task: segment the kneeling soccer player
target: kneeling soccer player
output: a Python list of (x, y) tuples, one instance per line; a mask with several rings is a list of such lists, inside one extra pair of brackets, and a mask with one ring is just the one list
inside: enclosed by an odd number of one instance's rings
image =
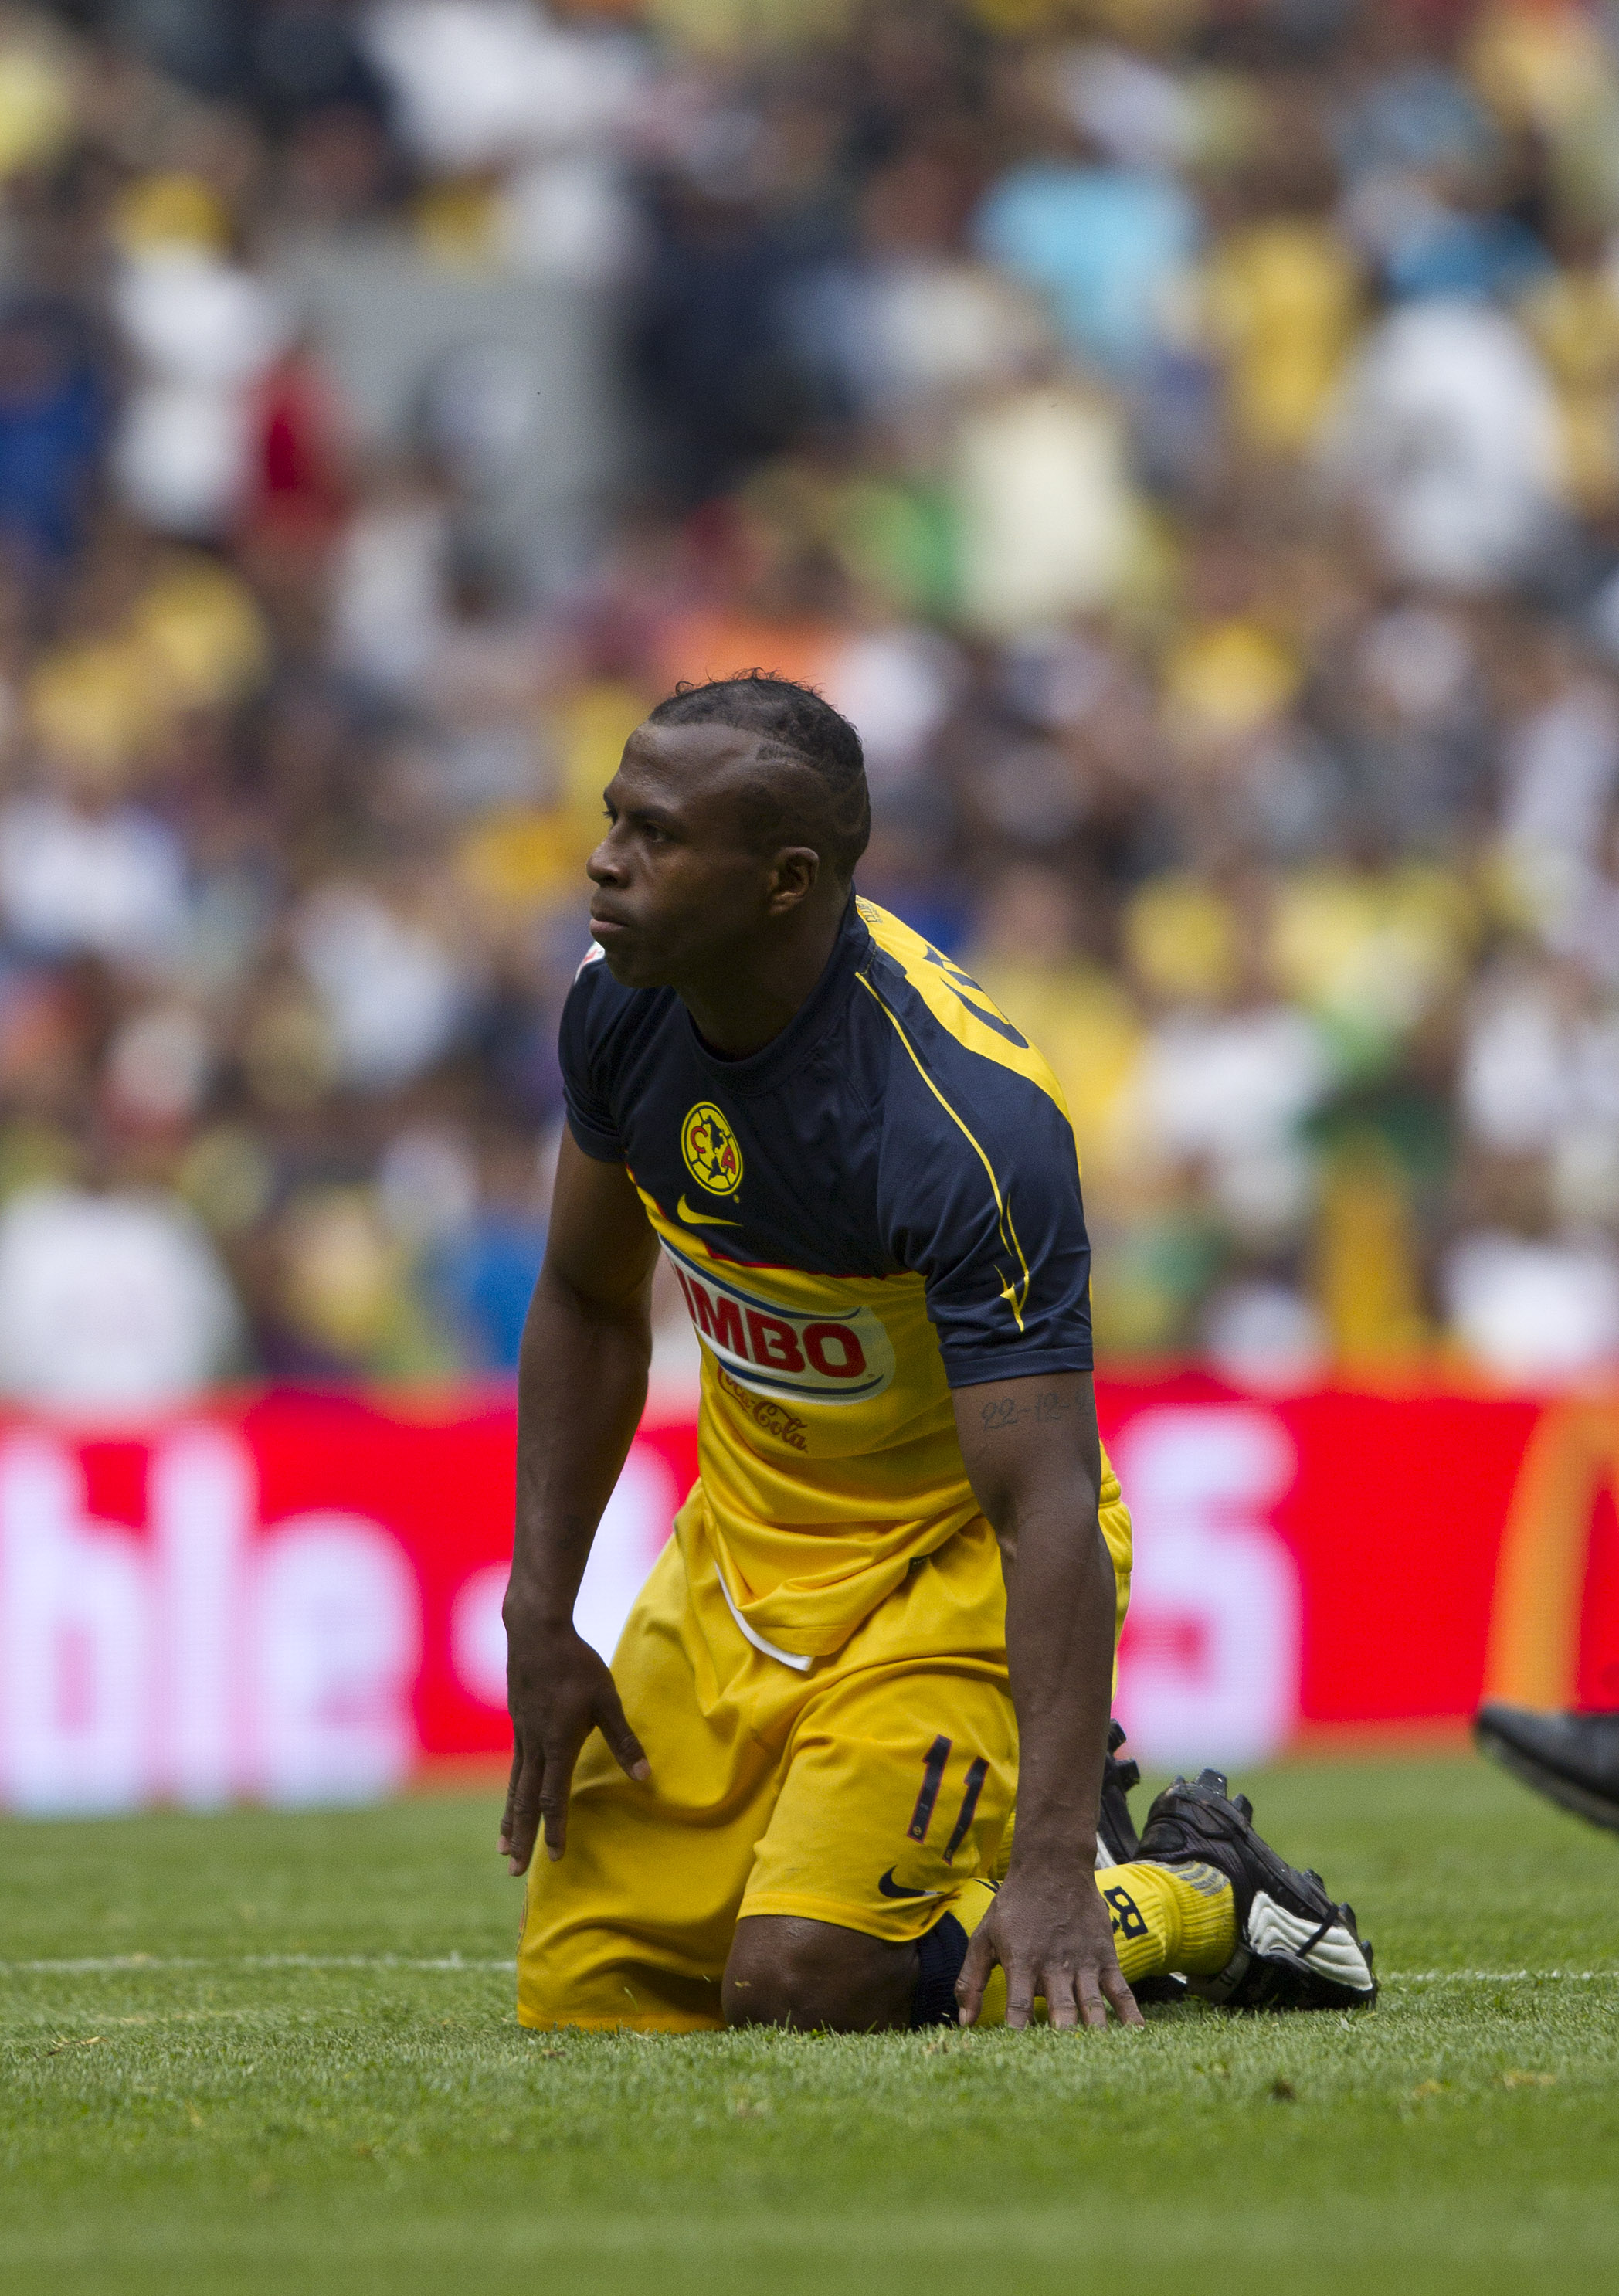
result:
[[(1115, 1644), (1128, 1598), (1130, 1520), (1098, 1439), (1091, 1374), (1088, 1249), (1073, 1135), (1051, 1070), (969, 978), (851, 887), (870, 822), (863, 758), (854, 729), (807, 689), (756, 676), (678, 692), (632, 736), (607, 794), (608, 829), (589, 865), (598, 961), (582, 967), (561, 1025), (568, 1128), (520, 1370), (517, 1547), (506, 1606), (515, 1754), (500, 1847), (523, 1873), (544, 1824), (518, 1966), (522, 2022), (677, 2031), (750, 2022), (858, 2030), (999, 2015), (1019, 2026), (1043, 1996), (1054, 2025), (1141, 2021), (1128, 1982), (1180, 1971), (1239, 2006), (1363, 2005), (1376, 1989), (1351, 1914), (1265, 1848), (1214, 1772), (1159, 1797), (1137, 1857), (1115, 1769), (1113, 1866), (1095, 1872)], [(650, 1348), (649, 1289), (659, 1246), (670, 1259), (704, 1348), (699, 1480), (631, 1616), (610, 1672), (570, 1622), (593, 1535), (639, 1422)]]

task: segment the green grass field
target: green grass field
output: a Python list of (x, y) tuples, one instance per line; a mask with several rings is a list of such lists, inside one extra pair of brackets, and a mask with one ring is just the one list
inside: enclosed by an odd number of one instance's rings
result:
[(514, 2026), (510, 1972), (518, 1898), (493, 1857), (494, 1796), (425, 1797), (371, 1812), (0, 1824), (0, 2288), (45, 2296), (209, 2290), (244, 2296), (450, 2296), (561, 2290), (673, 2296), (836, 2290), (1051, 2292), (1137, 2285), (1355, 2292), (1582, 2290), (1619, 2284), (1619, 1847), (1466, 1759), (1414, 1765), (1299, 1764), (1251, 1783), (1263, 1830), (1352, 1898), (1377, 1944), (1386, 1990), (1372, 2015), (1239, 2021), (1197, 2006), (1152, 2013), (1145, 2034), (534, 2038)]

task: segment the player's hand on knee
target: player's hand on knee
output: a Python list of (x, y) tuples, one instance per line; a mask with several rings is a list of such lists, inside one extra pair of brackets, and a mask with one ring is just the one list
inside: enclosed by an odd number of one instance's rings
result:
[(573, 1773), (580, 1750), (592, 1729), (598, 1727), (625, 1772), (642, 1783), (650, 1779), (650, 1764), (626, 1718), (609, 1667), (570, 1626), (560, 1631), (512, 1633), (509, 1638), (508, 1702), (513, 1725), (514, 1757), (499, 1844), (514, 1876), (527, 1870), (540, 1835), (553, 1861), (563, 1854)]

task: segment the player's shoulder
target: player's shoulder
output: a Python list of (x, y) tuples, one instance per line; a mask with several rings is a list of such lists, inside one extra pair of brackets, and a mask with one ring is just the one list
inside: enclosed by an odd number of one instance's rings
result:
[(593, 1059), (640, 1042), (666, 1023), (674, 992), (665, 989), (637, 989), (616, 980), (599, 947), (593, 946), (578, 965), (564, 1004), (561, 1034), (565, 1055), (571, 1050)]
[(880, 1009), (892, 1038), (893, 1059), (910, 1062), (949, 1105), (961, 1096), (979, 1109), (998, 1109), (1015, 1123), (1018, 1111), (1042, 1113), (1052, 1106), (1066, 1122), (1068, 1113), (1059, 1083), (1039, 1051), (970, 975), (891, 913), (862, 898), (856, 906), (871, 937), (871, 953), (860, 976), (868, 997)]

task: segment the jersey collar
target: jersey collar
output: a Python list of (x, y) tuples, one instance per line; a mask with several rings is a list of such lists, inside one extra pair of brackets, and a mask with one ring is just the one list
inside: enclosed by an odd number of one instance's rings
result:
[(871, 942), (869, 930), (859, 914), (852, 891), (838, 935), (823, 972), (811, 994), (789, 1023), (758, 1052), (740, 1059), (726, 1059), (714, 1054), (703, 1042), (688, 1012), (685, 1016), (691, 1050), (699, 1067), (712, 1081), (746, 1097), (769, 1091), (780, 1085), (812, 1054), (846, 1006), (857, 971)]

